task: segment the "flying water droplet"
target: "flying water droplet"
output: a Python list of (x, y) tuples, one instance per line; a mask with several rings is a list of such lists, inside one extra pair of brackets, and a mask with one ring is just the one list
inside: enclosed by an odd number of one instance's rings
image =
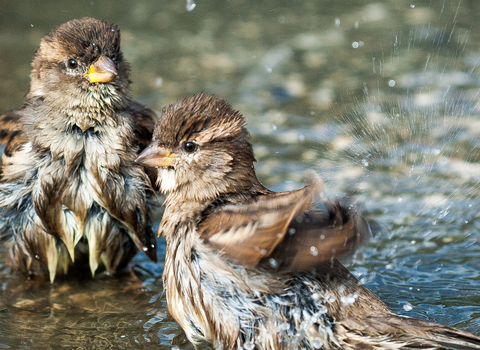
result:
[(278, 263), (276, 259), (270, 258), (269, 261), (269, 263), (272, 268), (276, 268), (278, 267)]
[(403, 305), (403, 309), (406, 311), (411, 311), (413, 308), (413, 306), (408, 302)]
[(316, 247), (312, 246), (310, 248), (310, 252), (313, 256), (317, 256), (318, 255), (318, 251)]
[(187, 11), (189, 12), (193, 10), (196, 6), (196, 4), (194, 0), (187, 0), (186, 7)]

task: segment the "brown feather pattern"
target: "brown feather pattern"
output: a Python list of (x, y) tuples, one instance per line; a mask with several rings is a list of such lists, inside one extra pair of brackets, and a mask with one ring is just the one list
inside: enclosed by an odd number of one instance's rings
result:
[(365, 219), (351, 208), (340, 205), (338, 201), (322, 198), (323, 189), (320, 180), (315, 179), (303, 189), (284, 193), (273, 193), (260, 184), (255, 175), (253, 152), (243, 118), (223, 100), (203, 94), (198, 94), (166, 108), (155, 128), (154, 141), (136, 160), (151, 164), (168, 164), (157, 169), (159, 189), (167, 194), (165, 212), (158, 232), (166, 237), (167, 247), (163, 276), (169, 311), (193, 343), (208, 342), (218, 349), (480, 349), (480, 337), (449, 327), (395, 315), (377, 296), (360, 284), (336, 258), (352, 253), (370, 233)]
[[(128, 63), (124, 60), (120, 47), (120, 33), (116, 25), (90, 18), (83, 18), (60, 25), (42, 39), (32, 64), (30, 89), (24, 106), (17, 110), (6, 113), (0, 117), (0, 139), (8, 144), (2, 158), (0, 192), (0, 232), (6, 242), (8, 266), (27, 275), (49, 275), (52, 282), (57, 272), (66, 273), (70, 264), (87, 260), (93, 275), (101, 263), (112, 273), (127, 264), (139, 248), (152, 260), (156, 260), (155, 238), (151, 229), (150, 181), (143, 168), (133, 163), (138, 154), (150, 141), (156, 119), (154, 112), (131, 100)], [(101, 82), (92, 82), (88, 72), (95, 66), (95, 70), (110, 69), (109, 78)], [(103, 62), (99, 69), (96, 65), (97, 61)]]

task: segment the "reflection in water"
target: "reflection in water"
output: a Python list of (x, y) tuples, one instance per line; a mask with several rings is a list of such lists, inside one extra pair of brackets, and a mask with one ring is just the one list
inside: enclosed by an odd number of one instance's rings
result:
[[(252, 1), (244, 0), (204, 2), (190, 13), (182, 1), (151, 0), (139, 3), (109, 1), (92, 3), (56, 1), (44, 3), (3, 1), (0, 16), (0, 113), (20, 105), (28, 88), (29, 65), (41, 37), (58, 24), (87, 15), (118, 23), (121, 30), (125, 57), (131, 63), (134, 97), (161, 112), (163, 105), (201, 90), (227, 99), (246, 115), (258, 161), (257, 170), (264, 184), (278, 191), (301, 187), (303, 170), (313, 168), (321, 174), (332, 194), (353, 195), (362, 206), (365, 215), (376, 220), (382, 229), (348, 265), (353, 273), (398, 313), (457, 326), (479, 334), (479, 261), (480, 127), (478, 120), (479, 62), (479, 2), (449, 0), (412, 5), (410, 1), (332, 1)], [(154, 265), (138, 254), (134, 265), (152, 274), (141, 274), (139, 279), (128, 275), (62, 280), (52, 285), (34, 285), (8, 273), (0, 250), (0, 345), (18, 348), (79, 347), (165, 349), (174, 346), (193, 349), (173, 320), (167, 314), (160, 276), (162, 265)], [(159, 240), (159, 261), (164, 251), (163, 240)]]

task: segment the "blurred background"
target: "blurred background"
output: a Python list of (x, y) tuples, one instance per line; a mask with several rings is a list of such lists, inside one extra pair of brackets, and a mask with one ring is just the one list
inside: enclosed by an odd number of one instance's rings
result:
[[(126, 1), (122, 0), (86, 1), (24, 1), (0, 0), (0, 114), (21, 106), (28, 91), (30, 64), (41, 38), (54, 27), (73, 18), (89, 16), (115, 23), (121, 28), (123, 53), (132, 66), (132, 87), (136, 99), (160, 113), (164, 105), (200, 91), (211, 93), (226, 99), (246, 116), (257, 158), (257, 171), (262, 182), (274, 190), (290, 190), (304, 185), (304, 170), (313, 169), (323, 177), (331, 195), (351, 198), (379, 228), (370, 242), (345, 265), (397, 313), (452, 325), (480, 335), (480, 111), (479, 107), (480, 33), (480, 2), (473, 0), (386, 0), (377, 2), (362, 0), (197, 0), (196, 8), (187, 12), (185, 0)], [(77, 348), (82, 349), (126, 348), (131, 349), (193, 349), (167, 311), (161, 281), (162, 263), (154, 264), (137, 254), (131, 272), (117, 277), (102, 275), (56, 280), (53, 285), (38, 284), (10, 274), (4, 263), (4, 250), (0, 248), (0, 348), (29, 349)], [(159, 257), (162, 262), (166, 244), (159, 238)]]

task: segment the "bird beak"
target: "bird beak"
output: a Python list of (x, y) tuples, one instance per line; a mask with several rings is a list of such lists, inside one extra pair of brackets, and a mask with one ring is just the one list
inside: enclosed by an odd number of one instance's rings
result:
[(90, 83), (106, 83), (111, 81), (118, 74), (113, 61), (109, 58), (103, 55), (101, 55), (94, 63), (90, 65), (88, 72), (84, 75), (89, 79)]
[(172, 166), (174, 159), (174, 154), (160, 145), (155, 141), (154, 141), (142, 151), (136, 159), (135, 163), (145, 166), (150, 167), (167, 167)]

